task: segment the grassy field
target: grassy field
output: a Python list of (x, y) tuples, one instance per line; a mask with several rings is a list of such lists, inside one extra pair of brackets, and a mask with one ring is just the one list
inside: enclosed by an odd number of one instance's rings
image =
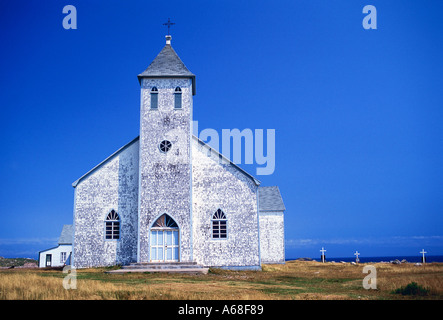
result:
[[(85, 299), (89, 300), (102, 299), (165, 299), (184, 300), (211, 299), (233, 300), (294, 299), (298, 300), (317, 299), (336, 299), (343, 300), (366, 299), (370, 300), (387, 299), (443, 299), (443, 263), (433, 263), (418, 267), (408, 263), (399, 265), (376, 263), (377, 277), (377, 290), (367, 290), (362, 287), (362, 280), (367, 274), (361, 273), (365, 264), (355, 265), (336, 263), (321, 263), (313, 261), (291, 261), (283, 265), (264, 265), (262, 271), (230, 271), (212, 268), (207, 275), (198, 275), (147, 273), (105, 274), (106, 268), (88, 269), (77, 270), (77, 290), (65, 290), (62, 284), (63, 279), (66, 275), (62, 271), (35, 269), (16, 269), (0, 270), (0, 299), (6, 300), (15, 299)], [(406, 286), (413, 281), (426, 290), (426, 295), (405, 295), (392, 293), (397, 289)]]

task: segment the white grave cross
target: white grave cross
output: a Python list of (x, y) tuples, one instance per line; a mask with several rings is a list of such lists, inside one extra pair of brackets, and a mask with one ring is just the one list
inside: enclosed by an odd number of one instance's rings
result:
[(422, 258), (422, 262), (425, 263), (425, 253), (428, 253), (424, 251), (426, 250), (422, 249), (423, 250), (419, 253), (422, 253), (423, 257)]
[(358, 264), (359, 260), (359, 256), (361, 254), (357, 251), (353, 254), (356, 255), (356, 261)]
[(326, 252), (326, 251), (323, 246), (321, 250), (320, 249), (321, 255), (321, 261), (324, 262), (325, 262), (325, 259), (324, 252)]

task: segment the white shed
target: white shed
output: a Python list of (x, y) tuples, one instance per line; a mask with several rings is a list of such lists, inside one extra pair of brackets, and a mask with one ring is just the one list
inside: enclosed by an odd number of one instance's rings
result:
[(38, 264), (40, 268), (47, 267), (58, 267), (66, 265), (70, 265), (71, 256), (72, 252), (72, 225), (64, 225), (58, 242), (58, 246), (44, 250), (39, 252), (39, 264)]

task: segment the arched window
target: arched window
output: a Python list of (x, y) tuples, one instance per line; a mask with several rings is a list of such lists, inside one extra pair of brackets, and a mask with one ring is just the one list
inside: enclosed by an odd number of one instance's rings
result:
[(226, 239), (227, 237), (227, 220), (226, 216), (222, 210), (218, 209), (213, 215), (212, 220), (212, 238), (215, 239)]
[(182, 107), (182, 91), (180, 87), (176, 87), (175, 90), (174, 94), (175, 98), (175, 102), (174, 107), (176, 109), (181, 109)]
[(116, 211), (115, 210), (111, 210), (107, 216), (105, 222), (105, 238), (108, 240), (116, 240), (120, 239), (120, 218)]
[(154, 222), (153, 227), (154, 228), (178, 228), (178, 226), (174, 219), (173, 219), (167, 214), (163, 214)]
[(158, 109), (158, 91), (157, 87), (153, 87), (151, 90), (151, 109)]
[(150, 230), (150, 261), (155, 261), (168, 262), (179, 261), (180, 257), (179, 227), (178, 226), (174, 219), (165, 213), (160, 216), (153, 224)]

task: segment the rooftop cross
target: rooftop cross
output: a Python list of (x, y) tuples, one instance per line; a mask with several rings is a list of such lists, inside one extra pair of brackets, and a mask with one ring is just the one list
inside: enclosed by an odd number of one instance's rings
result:
[(176, 24), (172, 22), (171, 23), (170, 18), (167, 19), (169, 20), (165, 23), (162, 24), (168, 27), (168, 35), (170, 35), (170, 27), (171, 25), (175, 25)]

